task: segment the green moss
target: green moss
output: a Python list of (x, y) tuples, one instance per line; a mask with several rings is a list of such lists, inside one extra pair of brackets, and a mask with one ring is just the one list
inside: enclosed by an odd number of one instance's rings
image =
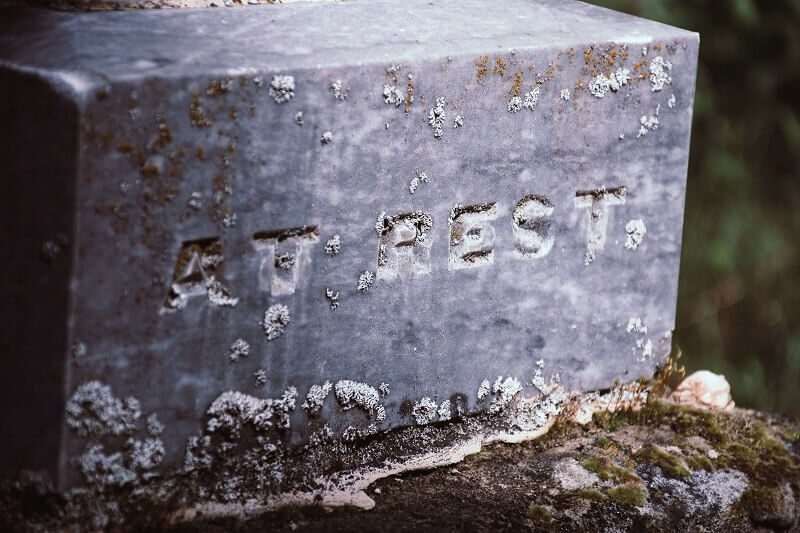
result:
[(738, 469), (746, 474), (752, 483), (773, 484), (780, 481), (791, 481), (800, 479), (800, 465), (790, 451), (759, 422), (751, 418), (729, 413), (716, 411), (708, 411), (654, 401), (637, 413), (627, 413), (628, 423), (649, 427), (668, 426), (680, 436), (700, 436), (713, 445), (720, 455), (713, 463), (718, 467)]
[(550, 524), (553, 520), (552, 514), (548, 508), (544, 506), (540, 505), (532, 505), (528, 511), (528, 517), (534, 521), (539, 524)]
[(605, 500), (606, 496), (601, 492), (595, 489), (581, 489), (574, 492), (574, 496), (583, 499), (591, 501), (601, 502)]
[(621, 483), (640, 482), (641, 480), (632, 469), (620, 467), (607, 457), (596, 456), (592, 455), (583, 459), (581, 463), (583, 467), (590, 471), (595, 473), (602, 481), (612, 481), (616, 483)]
[(600, 449), (607, 453), (617, 456), (625, 451), (625, 447), (619, 443), (612, 439), (602, 435), (595, 437), (595, 446)]
[(611, 439), (601, 435), (595, 438), (595, 444), (598, 448), (605, 449), (613, 449), (617, 447), (617, 443)]
[(736, 510), (748, 516), (754, 524), (761, 525), (782, 530), (791, 526), (792, 518), (794, 514), (794, 503), (787, 500), (785, 495), (778, 487), (765, 487), (761, 486), (748, 488), (736, 505)]
[(677, 435), (688, 436), (698, 435), (715, 444), (725, 444), (730, 442), (730, 431), (727, 427), (727, 421), (723, 415), (709, 411), (659, 402), (652, 402), (637, 413), (632, 413), (633, 423), (655, 427), (662, 425), (668, 425)]
[(675, 478), (683, 478), (691, 476), (691, 472), (684, 462), (681, 458), (653, 444), (646, 444), (635, 454), (636, 458), (642, 462), (658, 466), (667, 476)]
[(592, 420), (594, 424), (603, 429), (611, 431), (617, 431), (629, 423), (628, 414), (623, 412), (615, 412), (613, 413), (605, 411), (593, 414)]
[(639, 484), (623, 484), (610, 489), (605, 493), (610, 500), (620, 504), (641, 507), (645, 505), (648, 494), (646, 488)]
[(686, 463), (689, 468), (693, 470), (704, 470), (710, 472), (714, 472), (716, 468), (712, 460), (708, 456), (701, 454), (690, 455), (686, 460)]
[[(688, 442), (689, 437), (699, 436), (712, 445), (719, 455), (712, 460), (702, 453), (692, 454), (685, 461), (653, 445), (647, 445), (636, 454), (635, 459), (657, 465), (669, 476), (684, 477), (690, 474), (689, 468), (712, 471), (721, 468), (735, 469), (747, 475), (750, 487), (736, 507), (734, 512), (747, 517), (754, 523), (762, 525), (770, 510), (777, 507), (779, 502), (774, 487), (800, 483), (800, 462), (787, 445), (797, 433), (797, 426), (778, 424), (768, 427), (752, 416), (735, 412), (708, 411), (654, 401), (638, 412), (631, 412), (613, 416), (605, 414), (594, 419), (598, 426), (608, 428), (620, 428), (627, 424), (645, 427), (667, 427), (677, 435), (675, 442)], [(602, 459), (594, 458), (583, 465), (605, 479), (614, 479), (614, 472)], [(617, 487), (606, 494), (624, 499), (637, 490), (627, 487)], [(597, 441), (597, 445), (607, 451), (608, 440)], [(624, 456), (624, 450), (615, 457), (619, 462)]]

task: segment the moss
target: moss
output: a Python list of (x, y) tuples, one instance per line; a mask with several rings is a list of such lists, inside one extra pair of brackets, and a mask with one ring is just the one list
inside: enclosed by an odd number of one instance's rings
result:
[(593, 414), (592, 420), (595, 425), (603, 429), (611, 431), (617, 431), (629, 423), (628, 414), (623, 412), (600, 412)]
[(644, 506), (646, 502), (648, 494), (646, 488), (639, 484), (624, 484), (611, 488), (605, 493), (610, 500), (623, 505), (630, 505), (638, 507)]
[(606, 497), (603, 493), (598, 490), (594, 489), (581, 489), (574, 492), (574, 495), (579, 498), (586, 500), (600, 502), (605, 501)]
[(730, 443), (732, 434), (727, 426), (725, 415), (708, 411), (658, 402), (653, 402), (637, 413), (630, 414), (631, 422), (640, 425), (655, 427), (662, 425), (667, 425), (677, 434), (683, 436), (698, 435), (717, 445)]
[(534, 521), (539, 524), (550, 524), (553, 520), (552, 514), (548, 508), (544, 506), (540, 505), (532, 505), (528, 511), (528, 517)]
[(621, 449), (621, 445), (615, 441), (605, 436), (602, 435), (595, 438), (595, 446), (606, 451), (617, 451)]
[[(637, 460), (658, 465), (668, 476), (685, 477), (691, 468), (711, 471), (722, 468), (729, 468), (745, 473), (750, 484), (750, 488), (735, 509), (737, 514), (749, 517), (753, 523), (763, 524), (765, 511), (777, 506), (774, 487), (789, 483), (800, 484), (800, 463), (790, 449), (791, 439), (785, 438), (796, 434), (797, 426), (782, 424), (768, 427), (750, 415), (734, 412), (710, 411), (654, 401), (638, 412), (610, 414), (606, 413), (594, 418), (595, 425), (612, 431), (630, 424), (643, 427), (667, 427), (678, 436), (673, 441), (679, 442), (689, 436), (699, 436), (712, 445), (719, 455), (712, 460), (703, 454), (693, 454), (684, 463), (679, 458), (649, 444), (635, 455)], [(606, 477), (613, 477), (603, 461), (595, 458), (583, 466), (604, 472)], [(608, 445), (608, 441), (600, 440), (599, 445)]]
[(701, 454), (690, 455), (686, 460), (686, 463), (689, 468), (693, 470), (704, 470), (710, 472), (717, 470), (712, 460), (708, 456)]
[(667, 476), (675, 478), (683, 478), (691, 476), (691, 472), (682, 459), (674, 454), (668, 452), (656, 445), (652, 444), (645, 444), (635, 455), (636, 458), (645, 463), (654, 465), (659, 467)]
[(794, 502), (787, 499), (785, 494), (779, 487), (751, 487), (745, 491), (736, 506), (736, 510), (748, 516), (754, 524), (782, 530), (792, 526), (794, 515)]
[(583, 459), (581, 463), (583, 467), (590, 471), (595, 473), (602, 481), (612, 481), (616, 483), (623, 483), (640, 482), (641, 480), (632, 469), (620, 467), (607, 457), (590, 456)]

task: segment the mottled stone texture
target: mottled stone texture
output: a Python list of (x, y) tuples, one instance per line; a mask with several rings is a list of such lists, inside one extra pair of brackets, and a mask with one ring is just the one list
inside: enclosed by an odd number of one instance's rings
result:
[[(423, 397), (474, 410), (488, 406), (476, 398), (480, 382), (513, 375), (529, 390), (538, 359), (570, 390), (595, 390), (650, 374), (669, 351), (674, 320), (698, 35), (575, 2), (504, 0), (497, 5), (475, 0), (435, 2), (378, 0), (210, 10), (76, 14), (10, 9), (0, 15), (1, 156), (7, 185), (3, 273), (2, 347), (2, 471), (43, 467), (67, 485), (79, 479), (71, 461), (86, 445), (60, 422), (66, 400), (80, 384), (94, 379), (110, 385), (116, 397), (138, 397), (143, 418), (154, 411), (165, 425), (166, 464), (181, 462), (187, 437), (201, 431), (210, 402), (227, 389), (270, 399), (293, 385), (300, 394), (282, 443), (297, 443), (324, 421), (338, 434), (349, 426), (384, 428), (413, 423), (412, 408)], [(380, 399), (387, 418), (356, 408), (345, 411), (331, 392), (313, 423), (300, 405), (311, 385), (346, 379), (390, 388)], [(290, 316), (279, 337), (262, 323), (268, 308), (285, 304)], [(239, 338), (249, 344), (249, 355), (230, 360), (230, 347)], [(599, 97), (598, 80), (607, 86), (612, 75), (626, 82)], [(324, 253), (326, 242), (337, 233), (342, 241), (338, 255)], [(377, 276), (369, 291), (356, 290), (365, 270)], [(258, 388), (253, 374), (263, 368), (267, 384)], [(325, 289), (340, 293), (335, 311)], [(397, 217), (375, 228), (379, 213)], [(639, 218), (647, 228), (640, 245), (637, 231)], [(670, 63), (661, 79), (654, 64)]]

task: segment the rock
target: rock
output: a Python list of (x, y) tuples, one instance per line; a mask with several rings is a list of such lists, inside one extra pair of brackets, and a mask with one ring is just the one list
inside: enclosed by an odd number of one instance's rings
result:
[(560, 488), (568, 491), (572, 491), (589, 488), (596, 485), (600, 482), (600, 478), (594, 473), (586, 469), (576, 460), (570, 457), (556, 464), (553, 470), (553, 477), (555, 481)]
[(748, 511), (750, 517), (756, 525), (772, 528), (776, 530), (787, 530), (795, 524), (798, 506), (797, 500), (790, 484), (784, 484), (776, 487), (769, 487), (750, 491), (745, 498), (744, 504)]
[(733, 409), (735, 405), (732, 399), (730, 386), (725, 377), (706, 370), (701, 370), (694, 373), (684, 379), (677, 387), (672, 395), (672, 400), (680, 404), (699, 408), (728, 410)]
[[(587, 426), (561, 421), (540, 439), (513, 445), (493, 445), (467, 451), (458, 458), (458, 476), (452, 466), (413, 471), (413, 464), (389, 477), (374, 476), (363, 486), (373, 507), (361, 511), (351, 505), (366, 503), (350, 494), (336, 502), (321, 495), (301, 506), (295, 495), (269, 507), (260, 499), (239, 500), (230, 492), (241, 480), (229, 473), (218, 480), (229, 499), (217, 497), (188, 513), (182, 506), (202, 478), (188, 476), (160, 485), (157, 479), (141, 487), (135, 496), (124, 498), (112, 494), (81, 491), (59, 495), (44, 483), (29, 478), (0, 487), (0, 529), (79, 530), (82, 524), (101, 524), (109, 529), (187, 531), (338, 530), (466, 530), (512, 529), (570, 531), (737, 531), (790, 530), (797, 525), (798, 498), (792, 489), (800, 484), (800, 456), (789, 448), (784, 436), (798, 435), (800, 423), (747, 410), (713, 411), (655, 402), (636, 412), (598, 413)], [(368, 455), (379, 440), (389, 449), (408, 439), (426, 443), (430, 449), (446, 450), (448, 439), (471, 427), (463, 422), (403, 430), (375, 436), (369, 444), (343, 444), (351, 454)], [(711, 442), (718, 455), (712, 459), (707, 452)], [(319, 460), (319, 448), (306, 451)]]

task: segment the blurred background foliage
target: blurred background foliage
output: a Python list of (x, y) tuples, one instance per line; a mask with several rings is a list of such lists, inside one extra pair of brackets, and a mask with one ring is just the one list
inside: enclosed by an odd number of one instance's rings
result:
[(592, 0), (592, 3), (699, 32), (701, 43), (690, 161), (675, 344), (681, 348), (687, 371), (705, 368), (727, 375), (737, 404), (800, 416), (800, 0)]

